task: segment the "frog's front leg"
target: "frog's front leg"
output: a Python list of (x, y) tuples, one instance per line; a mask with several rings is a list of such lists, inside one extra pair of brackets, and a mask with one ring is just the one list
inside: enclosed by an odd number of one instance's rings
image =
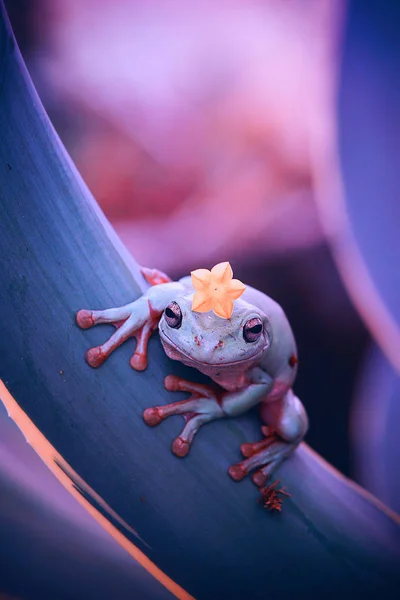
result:
[(134, 306), (135, 302), (122, 307), (104, 310), (82, 310), (77, 313), (76, 318), (77, 323), (82, 329), (86, 329), (98, 324), (107, 323), (115, 325), (117, 330), (103, 345), (88, 349), (86, 353), (86, 360), (88, 364), (94, 368), (100, 367), (110, 354), (125, 341), (129, 338), (134, 336), (138, 339), (135, 351), (130, 361), (133, 368), (140, 370), (146, 369), (146, 353), (148, 341), (152, 333), (157, 326), (159, 320), (154, 316), (146, 320), (143, 319), (144, 315), (144, 309), (140, 318), (135, 312), (139, 312), (139, 309), (143, 307)]
[(242, 444), (241, 451), (246, 459), (230, 467), (229, 473), (234, 480), (239, 481), (254, 469), (259, 468), (253, 475), (253, 482), (260, 487), (264, 486), (267, 480), (283, 461), (291, 455), (303, 439), (308, 429), (308, 419), (303, 405), (290, 388), (282, 398), (271, 401), (265, 400), (261, 406), (261, 418), (269, 425), (261, 427), (265, 437), (262, 441), (251, 444)]
[(196, 433), (203, 424), (223, 417), (236, 416), (245, 412), (259, 403), (267, 395), (272, 383), (252, 384), (247, 387), (237, 391), (229, 392), (222, 390), (217, 390), (210, 386), (201, 384), (196, 384), (182, 379), (176, 376), (167, 376), (164, 383), (167, 391), (185, 391), (191, 393), (191, 397), (183, 401), (146, 409), (143, 414), (144, 420), (148, 426), (155, 426), (168, 417), (174, 415), (181, 415), (186, 419), (186, 424), (181, 433), (172, 443), (172, 452), (177, 456), (182, 457), (186, 456)]
[(146, 277), (153, 280), (158, 279), (161, 283), (152, 287), (141, 297), (135, 301), (121, 307), (102, 310), (80, 310), (76, 316), (76, 321), (79, 327), (86, 329), (98, 324), (109, 323), (115, 325), (118, 330), (102, 345), (89, 349), (86, 354), (86, 361), (94, 368), (101, 366), (111, 353), (130, 337), (136, 337), (137, 342), (135, 351), (130, 361), (131, 366), (137, 370), (144, 370), (147, 365), (147, 348), (148, 342), (153, 332), (157, 327), (162, 313), (171, 300), (185, 288), (178, 282), (162, 282), (165, 277), (162, 273), (149, 269)]

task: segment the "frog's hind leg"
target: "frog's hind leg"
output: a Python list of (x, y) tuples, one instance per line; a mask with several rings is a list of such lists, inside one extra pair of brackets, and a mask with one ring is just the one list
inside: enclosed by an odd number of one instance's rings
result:
[(142, 274), (148, 283), (153, 286), (155, 285), (159, 285), (163, 283), (167, 283), (172, 281), (170, 277), (161, 271), (156, 269), (152, 269), (145, 267), (141, 267), (140, 270)]
[(261, 467), (253, 476), (254, 483), (259, 486), (263, 486), (267, 480), (282, 463), (287, 458), (293, 453), (303, 438), (308, 428), (308, 421), (303, 405), (295, 395), (291, 389), (281, 398), (268, 402), (268, 398), (261, 404), (261, 416), (267, 425), (262, 428), (265, 437), (262, 441), (251, 444), (243, 444), (241, 450), (246, 459), (230, 467), (229, 474), (234, 480), (239, 481), (256, 468)]

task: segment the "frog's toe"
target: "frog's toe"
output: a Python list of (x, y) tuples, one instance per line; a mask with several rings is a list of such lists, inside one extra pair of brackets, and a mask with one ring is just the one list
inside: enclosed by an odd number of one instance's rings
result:
[(180, 390), (180, 383), (181, 379), (177, 376), (173, 375), (169, 375), (165, 377), (164, 382), (164, 386), (167, 391), (176, 391)]
[(147, 357), (146, 353), (142, 354), (144, 353), (135, 352), (131, 358), (130, 360), (130, 364), (132, 368), (138, 371), (142, 371), (146, 369), (147, 367)]
[(234, 481), (240, 481), (246, 476), (248, 472), (244, 465), (240, 463), (230, 466), (228, 472), (231, 477)]
[(153, 427), (159, 424), (163, 419), (160, 409), (157, 407), (153, 407), (151, 408), (147, 408), (143, 413), (143, 419), (147, 425)]
[(86, 353), (86, 362), (93, 368), (98, 368), (103, 364), (106, 359), (108, 355), (104, 352), (100, 346), (89, 349)]
[(266, 483), (269, 478), (285, 459), (287, 455), (282, 455), (273, 460), (269, 463), (265, 465), (254, 473), (252, 477), (253, 483), (259, 487), (263, 487)]
[(258, 442), (252, 443), (245, 443), (241, 445), (240, 450), (242, 454), (245, 458), (248, 458), (267, 448), (268, 446), (272, 444), (275, 439), (277, 439), (276, 436), (271, 428), (267, 426), (263, 426), (262, 431), (265, 437), (264, 439)]
[(82, 329), (86, 329), (90, 328), (95, 325), (95, 320), (93, 315), (93, 311), (82, 309), (76, 313), (76, 322), (78, 326)]
[(244, 458), (250, 457), (253, 453), (254, 454), (253, 448), (253, 444), (249, 443), (245, 443), (241, 445), (240, 450)]
[(262, 425), (261, 430), (264, 437), (269, 437), (273, 435), (275, 433), (272, 427), (266, 425)]
[(173, 441), (172, 446), (172, 451), (175, 456), (183, 458), (187, 455), (190, 449), (190, 443), (180, 437), (178, 437)]
[(263, 487), (267, 481), (268, 477), (268, 475), (264, 474), (263, 470), (261, 469), (260, 469), (253, 474), (252, 479), (255, 485), (259, 487)]

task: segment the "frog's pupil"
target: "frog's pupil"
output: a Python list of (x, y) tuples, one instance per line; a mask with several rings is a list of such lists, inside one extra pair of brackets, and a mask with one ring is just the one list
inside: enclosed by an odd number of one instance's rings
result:
[(261, 332), (262, 326), (261, 324), (257, 324), (249, 329), (249, 331), (255, 334), (257, 334)]
[(170, 318), (176, 318), (176, 316), (174, 312), (168, 307), (166, 309), (166, 315)]

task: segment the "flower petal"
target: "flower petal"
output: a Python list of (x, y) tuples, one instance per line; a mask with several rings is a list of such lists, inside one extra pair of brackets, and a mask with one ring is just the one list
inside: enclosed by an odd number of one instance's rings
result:
[(220, 299), (214, 299), (213, 305), (212, 307), (215, 314), (220, 317), (225, 319), (229, 319), (232, 314), (234, 305), (232, 301), (225, 297), (226, 298)]
[(233, 278), (226, 290), (226, 293), (229, 298), (233, 300), (238, 299), (244, 292), (246, 288), (246, 287), (241, 281)]
[(212, 299), (210, 295), (203, 292), (198, 291), (193, 295), (192, 306), (192, 311), (197, 312), (209, 312), (212, 308)]
[(229, 262), (223, 262), (214, 266), (211, 271), (204, 269), (198, 269), (191, 272), (192, 284), (196, 291), (193, 297), (192, 304), (192, 310), (196, 312), (206, 312), (213, 310), (216, 315), (222, 318), (229, 319), (233, 311), (233, 301), (239, 298), (247, 288), (240, 280), (233, 279), (233, 272)]
[(233, 276), (233, 272), (231, 266), (229, 262), (223, 262), (216, 265), (211, 269), (211, 273), (217, 282), (224, 284), (229, 283)]
[(191, 272), (191, 278), (193, 287), (197, 290), (202, 291), (209, 287), (210, 283), (211, 273), (208, 269), (198, 269)]

